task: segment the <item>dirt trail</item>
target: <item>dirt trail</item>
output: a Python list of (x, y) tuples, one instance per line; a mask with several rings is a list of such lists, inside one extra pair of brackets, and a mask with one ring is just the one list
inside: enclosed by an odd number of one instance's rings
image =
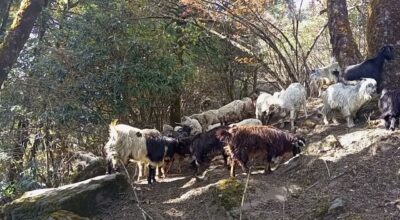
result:
[[(307, 123), (302, 123), (306, 126), (298, 128), (298, 132), (304, 133), (309, 144), (307, 153), (282, 165), (270, 175), (264, 175), (261, 170), (253, 169), (242, 210), (243, 219), (400, 219), (400, 131), (389, 132), (375, 125), (367, 129), (365, 123), (360, 124), (355, 128), (349, 130), (344, 125), (334, 126), (327, 126), (317, 125), (312, 128), (307, 128)], [(187, 164), (182, 175), (172, 175), (151, 186), (147, 185), (144, 181), (136, 185), (142, 208), (154, 219), (238, 219), (240, 211), (237, 207), (228, 211), (220, 201), (221, 194), (216, 188), (221, 180), (229, 178), (229, 172), (222, 166), (221, 161), (216, 160), (206, 172), (205, 177), (199, 180), (192, 178), (191, 171)], [(143, 218), (132, 194), (132, 190), (128, 190), (120, 199), (111, 203), (106, 203), (99, 208), (99, 214), (93, 219), (138, 219)], [(340, 198), (344, 203), (344, 210), (334, 216), (328, 214), (328, 210), (335, 198)], [(335, 146), (319, 142), (331, 134), (339, 142)], [(237, 178), (244, 186), (247, 176), (238, 174)], [(309, 118), (317, 124), (321, 124), (315, 113)], [(309, 107), (315, 110), (315, 105)]]

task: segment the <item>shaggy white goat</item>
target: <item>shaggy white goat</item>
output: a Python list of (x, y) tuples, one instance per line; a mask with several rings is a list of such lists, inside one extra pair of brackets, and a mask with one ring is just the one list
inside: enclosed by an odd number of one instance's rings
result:
[(255, 115), (256, 113), (256, 118), (262, 121), (263, 124), (267, 123), (266, 122), (266, 115), (265, 115), (267, 111), (268, 105), (267, 107), (267, 102), (268, 100), (272, 95), (268, 93), (264, 93), (263, 91), (258, 97), (256, 101), (256, 110)]
[[(344, 85), (343, 83), (339, 83), (329, 86), (327, 90), (322, 94), (322, 97), (324, 105), (322, 111), (325, 125), (329, 124), (327, 115), (334, 109), (339, 110), (344, 117), (345, 117), (347, 121), (347, 125), (349, 128), (354, 126), (354, 122), (353, 119), (360, 107), (366, 102), (372, 98), (372, 94), (376, 92), (377, 84), (374, 79), (367, 78), (359, 82), (355, 85)], [(332, 115), (332, 120), (335, 124), (339, 124), (338, 123), (337, 119)]]
[(230, 127), (239, 126), (255, 125), (262, 125), (262, 124), (261, 120), (252, 118), (248, 118), (250, 119), (245, 119), (237, 123), (234, 123), (229, 125)]
[[(111, 163), (113, 169), (115, 170), (118, 164), (120, 164), (120, 159), (124, 166), (128, 164), (130, 157), (135, 161), (141, 162), (147, 164), (151, 164), (155, 166), (159, 165), (151, 162), (147, 156), (146, 135), (161, 135), (160, 132), (155, 129), (141, 129), (122, 124), (115, 125), (111, 124), (110, 127), (110, 137), (107, 143), (104, 148), (106, 152), (107, 158)], [(139, 164), (139, 179), (143, 174)]]
[[(297, 113), (303, 106), (305, 116), (307, 119), (306, 101), (307, 93), (305, 87), (299, 83), (292, 83), (287, 89), (280, 92), (275, 92), (273, 96), (267, 98), (267, 117), (274, 113), (280, 113), (281, 118), (286, 116), (286, 111), (290, 111), (290, 117), (291, 129), (294, 130), (294, 122), (297, 117)], [(284, 121), (282, 118), (281, 127), (285, 126), (284, 125)]]

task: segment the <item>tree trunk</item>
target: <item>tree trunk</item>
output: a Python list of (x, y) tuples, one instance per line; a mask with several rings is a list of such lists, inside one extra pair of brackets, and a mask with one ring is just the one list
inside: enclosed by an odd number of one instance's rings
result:
[(21, 3), (20, 8), (14, 21), (9, 31), (5, 37), (3, 42), (0, 46), (0, 87), (7, 78), (8, 73), (15, 62), (16, 62), (20, 52), (28, 39), (35, 22), (45, 4), (45, 0), (23, 0)]
[(361, 53), (359, 51), (356, 43), (353, 37), (348, 18), (348, 14), (346, 0), (327, 0), (328, 18), (328, 24), (330, 36), (330, 40), (333, 50), (333, 55), (339, 63), (339, 65), (343, 68), (349, 65), (359, 63), (362, 59)]
[(376, 52), (383, 46), (387, 44), (392, 44), (397, 52), (395, 59), (390, 62), (385, 62), (384, 69), (384, 82), (383, 86), (390, 88), (397, 88), (400, 84), (400, 75), (398, 70), (400, 69), (400, 59), (398, 58), (400, 49), (400, 36), (398, 32), (400, 29), (400, 9), (398, 0), (371, 0), (369, 7), (369, 15), (367, 29), (367, 35), (368, 53), (369, 57), (375, 56)]
[(5, 31), (5, 28), (8, 22), (10, 9), (11, 7), (12, 1), (10, 0), (0, 0), (0, 36), (2, 36)]
[(171, 104), (169, 122), (170, 120), (170, 125), (175, 126), (176, 124), (174, 123), (178, 123), (181, 122), (181, 91), (177, 91), (174, 93), (174, 97)]

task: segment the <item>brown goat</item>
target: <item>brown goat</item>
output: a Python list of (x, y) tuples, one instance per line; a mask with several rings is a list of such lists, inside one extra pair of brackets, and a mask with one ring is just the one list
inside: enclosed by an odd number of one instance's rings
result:
[(300, 153), (301, 149), (299, 148), (305, 146), (305, 142), (303, 138), (296, 136), (288, 132), (269, 126), (240, 126), (231, 128), (228, 130), (220, 130), (216, 136), (227, 145), (225, 149), (230, 157), (231, 167), (230, 175), (235, 177), (235, 163), (239, 164), (246, 173), (248, 170), (247, 163), (250, 157), (262, 157), (266, 160), (265, 175), (271, 172), (270, 164), (273, 158), (283, 155), (288, 152), (292, 152), (294, 156)]

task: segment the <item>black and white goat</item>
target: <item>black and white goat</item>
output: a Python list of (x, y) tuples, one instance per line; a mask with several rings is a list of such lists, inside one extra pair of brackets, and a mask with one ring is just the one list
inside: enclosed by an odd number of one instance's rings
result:
[(141, 129), (122, 124), (114, 125), (116, 124), (110, 124), (110, 137), (107, 143), (104, 147), (109, 165), (108, 170), (108, 174), (118, 169), (121, 162), (125, 165), (127, 165), (131, 158), (139, 164), (139, 173), (138, 178), (140, 178), (142, 173), (142, 165), (148, 165), (149, 169), (148, 182), (150, 184), (155, 181), (156, 169), (157, 166), (162, 166), (165, 158), (172, 158), (179, 149), (179, 142), (173, 138), (162, 136), (160, 132), (155, 129)]

